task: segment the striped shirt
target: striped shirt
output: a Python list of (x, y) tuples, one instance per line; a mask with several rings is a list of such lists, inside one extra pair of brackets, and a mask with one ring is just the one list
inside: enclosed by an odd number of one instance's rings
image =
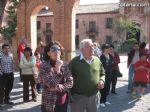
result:
[(2, 53), (1, 56), (0, 64), (1, 68), (1, 72), (4, 73), (12, 73), (13, 71), (13, 58), (9, 53), (8, 55), (4, 53)]

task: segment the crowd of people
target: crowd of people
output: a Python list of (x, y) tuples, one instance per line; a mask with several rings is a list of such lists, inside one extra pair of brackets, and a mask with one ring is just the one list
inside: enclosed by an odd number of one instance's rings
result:
[(146, 49), (145, 46), (146, 48), (146, 44), (147, 43), (143, 42), (139, 45), (140, 44), (136, 42), (135, 44), (134, 42), (133, 48), (128, 54), (128, 56), (127, 65), (129, 69), (128, 78), (129, 78), (128, 81), (128, 89), (127, 93), (131, 93), (133, 98), (142, 98), (149, 82), (149, 78), (150, 78), (149, 74), (150, 70), (150, 66), (149, 66), (150, 64), (149, 59), (150, 57), (149, 50)]
[[(117, 95), (116, 86), (118, 77), (123, 77), (120, 71), (118, 65), (120, 62), (119, 54), (115, 50), (114, 45), (104, 44), (100, 48), (97, 43), (93, 43), (91, 39), (83, 39), (80, 43), (80, 55), (75, 57), (68, 62), (65, 62), (62, 57), (64, 49), (62, 45), (58, 42), (51, 42), (47, 45), (40, 41), (37, 48), (34, 53), (27, 43), (25, 38), (23, 38), (18, 47), (18, 56), (20, 72), (20, 80), (23, 84), (23, 102), (27, 103), (31, 101), (37, 102), (37, 93), (42, 94), (41, 109), (42, 112), (67, 112), (68, 104), (70, 104), (71, 112), (98, 112), (99, 107), (105, 108), (107, 106), (111, 105), (107, 98), (109, 94)], [(144, 94), (146, 88), (149, 81), (150, 64), (148, 59), (150, 56), (149, 52), (145, 48), (146, 44), (144, 42), (139, 45), (139, 43), (134, 43), (133, 48), (128, 54), (128, 65), (129, 70), (128, 89), (127, 93), (131, 93), (132, 98), (141, 98)], [(3, 103), (8, 104), (13, 104), (10, 99), (10, 94), (13, 87), (14, 75), (13, 58), (9, 51), (10, 47), (9, 44), (2, 44), (2, 52), (0, 60), (0, 107)], [(29, 86), (31, 86), (32, 98), (30, 101), (29, 97)]]

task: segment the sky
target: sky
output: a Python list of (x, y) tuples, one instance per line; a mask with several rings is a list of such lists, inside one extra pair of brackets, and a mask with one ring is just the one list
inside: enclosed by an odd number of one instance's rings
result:
[(80, 0), (80, 5), (91, 4), (97, 4), (110, 3), (118, 3), (120, 1), (118, 0)]

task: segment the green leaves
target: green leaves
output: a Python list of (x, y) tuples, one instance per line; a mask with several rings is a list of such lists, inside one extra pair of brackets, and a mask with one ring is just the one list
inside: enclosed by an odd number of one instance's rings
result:
[(5, 38), (9, 40), (13, 40), (11, 39), (16, 35), (15, 31), (16, 33), (17, 21), (17, 16), (16, 9), (18, 2), (18, 0), (12, 0), (12, 5), (9, 6), (7, 13), (8, 13), (8, 17), (7, 26), (6, 26), (2, 28), (0, 28), (0, 32), (4, 37)]
[(116, 19), (113, 25), (114, 30), (116, 33), (117, 34), (118, 34), (119, 38), (124, 31), (127, 32), (128, 32), (129, 36), (128, 39), (130, 39), (134, 38), (135, 40), (137, 32), (142, 31), (141, 27), (136, 23), (129, 20), (124, 16), (121, 15), (117, 18)]

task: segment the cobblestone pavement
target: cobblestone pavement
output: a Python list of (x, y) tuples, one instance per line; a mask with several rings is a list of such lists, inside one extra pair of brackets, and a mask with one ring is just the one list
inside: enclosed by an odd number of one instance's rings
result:
[[(15, 73), (15, 78), (14, 85), (13, 89), (11, 93), (11, 100), (15, 103), (12, 105), (3, 105), (3, 110), (0, 110), (0, 112), (40, 112), (41, 96), (42, 95), (38, 95), (37, 102), (35, 102), (31, 101), (27, 103), (23, 103), (23, 94), (22, 89), (23, 91), (22, 87), (22, 83), (20, 81), (19, 74), (17, 73)], [(31, 100), (31, 97), (30, 98)]]
[[(135, 99), (135, 100), (131, 98), (130, 94), (128, 94), (126, 93), (127, 87), (127, 83), (128, 82), (119, 80), (117, 86), (117, 95), (114, 95), (110, 94), (108, 98), (108, 100), (112, 103), (111, 106), (107, 106), (106, 108), (100, 108), (100, 112), (150, 112), (150, 84), (148, 87), (145, 95), (143, 99), (141, 100)], [(40, 112), (40, 107), (41, 95), (38, 95), (38, 101), (36, 102), (32, 102), (32, 101), (27, 103), (23, 103), (22, 94), (22, 85), (19, 81), (19, 75), (17, 74), (15, 74), (15, 77), (14, 88), (12, 92), (11, 97), (12, 100), (15, 104), (11, 106), (12, 105), (5, 105), (3, 106), (3, 110), (0, 110), (0, 112)]]
[(110, 94), (108, 97), (108, 101), (112, 102), (111, 103), (111, 105), (106, 107), (107, 108), (100, 108), (101, 111), (99, 112), (150, 112), (150, 85), (149, 83), (148, 87), (146, 91), (146, 94), (144, 96), (141, 100), (139, 99), (133, 99), (131, 96), (131, 94), (128, 94), (126, 93), (127, 89), (127, 82), (125, 81), (118, 81), (117, 88), (117, 93), (119, 94), (115, 95)]
[[(150, 84), (149, 84), (145, 95), (142, 100), (136, 99), (132, 99), (130, 94), (128, 94), (126, 93), (127, 89), (127, 81), (126, 81), (128, 77), (127, 78), (127, 73), (126, 62), (122, 62), (120, 65), (120, 69), (124, 76), (122, 77), (124, 78), (119, 78), (119, 80), (117, 84), (117, 90), (116, 90), (118, 94), (116, 95), (109, 94), (108, 99), (111, 103), (111, 105), (106, 107), (107, 108), (100, 108), (99, 112), (150, 112)], [(38, 101), (36, 102), (32, 102), (32, 101), (27, 103), (23, 103), (22, 94), (22, 83), (19, 82), (19, 77), (18, 73), (15, 73), (15, 78), (14, 87), (11, 96), (11, 100), (16, 104), (12, 105), (5, 105), (3, 106), (3, 110), (0, 110), (0, 112), (40, 112), (41, 95), (38, 95)], [(122, 59), (120, 60), (126, 60), (126, 57), (121, 57)], [(68, 112), (70, 112), (69, 110)]]

